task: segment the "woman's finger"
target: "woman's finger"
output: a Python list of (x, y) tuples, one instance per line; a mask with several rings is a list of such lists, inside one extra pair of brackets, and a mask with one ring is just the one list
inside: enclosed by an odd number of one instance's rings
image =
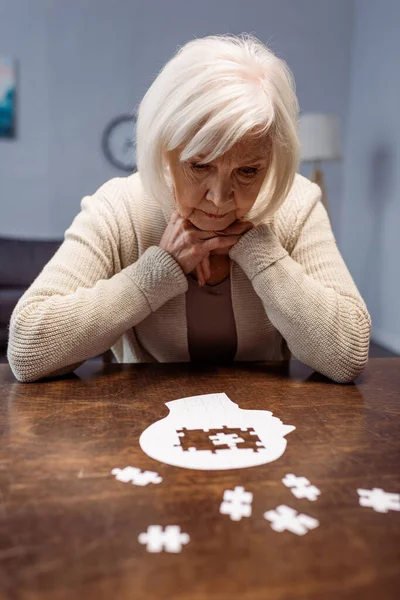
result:
[(205, 240), (213, 238), (218, 236), (219, 234), (218, 232), (212, 231), (206, 231), (198, 229), (196, 231), (197, 238), (201, 240)]
[(199, 265), (198, 265), (201, 272), (201, 277), (203, 285), (205, 285), (210, 277), (211, 276), (210, 261), (208, 255), (207, 256), (203, 258)]
[(249, 221), (242, 221), (238, 220), (229, 226), (224, 230), (220, 232), (214, 232), (218, 235), (225, 235), (223, 236), (232, 235), (242, 235), (253, 228), (255, 226)]
[(205, 241), (203, 244), (203, 248), (210, 252), (218, 248), (222, 248), (232, 246), (240, 239), (240, 235), (232, 235), (225, 237), (215, 237)]
[(205, 281), (203, 273), (203, 270), (201, 266), (201, 263), (198, 264), (195, 270), (199, 286), (201, 287), (205, 285)]
[(202, 267), (205, 280), (206, 283), (211, 276), (210, 261), (209, 256), (206, 256), (202, 261)]

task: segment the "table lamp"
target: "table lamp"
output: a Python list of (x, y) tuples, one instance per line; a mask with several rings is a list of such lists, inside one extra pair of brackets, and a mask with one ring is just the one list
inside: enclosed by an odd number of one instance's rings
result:
[(339, 160), (342, 158), (341, 151), (340, 136), (339, 119), (333, 115), (314, 113), (302, 113), (299, 120), (299, 136), (301, 144), (301, 160), (305, 162), (312, 162), (314, 167), (311, 180), (320, 186), (322, 193), (322, 201), (329, 215), (327, 196), (324, 181), (323, 172), (319, 165), (323, 161), (328, 161)]

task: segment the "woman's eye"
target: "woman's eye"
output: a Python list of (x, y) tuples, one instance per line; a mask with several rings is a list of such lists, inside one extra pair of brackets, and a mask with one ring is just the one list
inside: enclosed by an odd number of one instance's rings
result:
[(195, 170), (200, 171), (200, 170), (204, 170), (208, 169), (208, 165), (196, 163), (190, 163), (190, 167)]
[(242, 168), (240, 169), (239, 170), (240, 174), (245, 176), (246, 177), (250, 177), (256, 175), (256, 174), (258, 171), (258, 169), (256, 168)]
[[(249, 167), (246, 167), (238, 169), (239, 174), (249, 179), (256, 175), (258, 171), (258, 169), (254, 167), (254, 168)], [(201, 171), (205, 171), (209, 169), (210, 165), (193, 162), (189, 163), (191, 169), (198, 172)]]

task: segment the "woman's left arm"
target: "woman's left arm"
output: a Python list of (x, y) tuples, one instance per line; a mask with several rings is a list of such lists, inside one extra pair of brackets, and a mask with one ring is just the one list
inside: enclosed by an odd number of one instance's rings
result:
[(345, 383), (353, 381), (362, 371), (368, 359), (371, 324), (371, 320), (365, 304), (358, 291), (337, 247), (326, 210), (318, 199), (304, 221), (294, 247), (290, 255), (267, 224), (257, 226), (244, 235), (230, 251), (230, 257), (239, 264), (251, 281), (256, 292), (261, 299), (269, 319), (285, 339), (293, 356), (336, 382)]

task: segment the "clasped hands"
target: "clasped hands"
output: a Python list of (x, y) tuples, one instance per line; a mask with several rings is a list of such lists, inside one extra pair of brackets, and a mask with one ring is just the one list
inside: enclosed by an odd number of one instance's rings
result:
[(239, 238), (255, 226), (251, 222), (238, 219), (224, 230), (218, 231), (208, 231), (202, 230), (193, 225), (189, 219), (182, 217), (176, 210), (172, 215), (161, 239), (159, 246), (172, 255), (181, 267), (185, 274), (195, 271), (200, 285), (204, 285), (211, 276), (210, 256), (217, 254), (229, 254), (230, 248), (236, 244)]

